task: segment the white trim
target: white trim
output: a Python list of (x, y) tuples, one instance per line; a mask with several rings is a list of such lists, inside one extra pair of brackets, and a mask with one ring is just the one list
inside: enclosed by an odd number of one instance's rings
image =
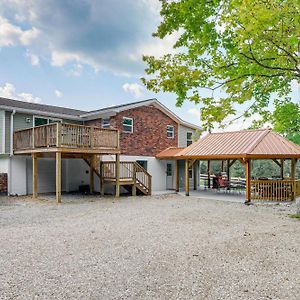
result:
[(6, 129), (5, 122), (6, 124), (5, 115), (5, 111), (0, 111), (3, 113), (2, 128), (3, 128), (2, 133), (2, 148), (1, 153), (5, 154), (3, 153), (5, 153), (5, 149), (6, 143), (5, 144), (6, 136)]
[[(166, 129), (167, 138), (172, 139), (174, 139), (175, 134), (174, 130), (174, 126), (172, 125), (168, 125), (167, 124)], [(171, 131), (167, 129), (169, 128), (168, 127), (172, 128), (172, 134), (172, 136), (168, 136), (168, 132), (169, 134)]]
[[(134, 125), (133, 118), (127, 117), (123, 117), (122, 122), (122, 132), (125, 133), (133, 133), (134, 131)], [(125, 123), (123, 123), (125, 119), (130, 120), (131, 120), (132, 124), (131, 124), (131, 131), (124, 131), (124, 127), (123, 129), (124, 124)], [(130, 126), (130, 125), (124, 125), (126, 126)]]

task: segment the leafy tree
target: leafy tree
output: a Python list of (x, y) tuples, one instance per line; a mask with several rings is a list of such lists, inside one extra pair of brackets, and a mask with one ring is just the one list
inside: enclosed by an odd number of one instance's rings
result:
[(156, 92), (160, 91), (173, 92), (177, 94), (177, 105), (181, 106), (185, 99), (201, 105), (201, 113), (205, 128), (210, 128), (215, 121), (222, 125), (225, 119), (229, 116), (237, 113), (237, 109), (243, 109), (242, 116), (247, 117), (256, 112), (266, 117), (271, 96), (275, 93), (278, 99), (284, 99), (291, 91), (291, 84), (294, 80), (300, 83), (300, 0), (180, 0), (174, 1), (160, 0), (162, 5), (161, 13), (162, 21), (154, 35), (162, 40), (172, 33), (179, 37), (173, 47), (178, 51), (174, 54), (167, 54), (161, 57), (145, 56), (144, 60), (147, 64), (146, 74), (150, 75), (142, 79), (147, 88)]
[(282, 134), (290, 140), (295, 143), (300, 145), (300, 107), (298, 103), (294, 103), (290, 101), (287, 100), (283, 101), (275, 101), (275, 109), (272, 115), (271, 120), (274, 130)]

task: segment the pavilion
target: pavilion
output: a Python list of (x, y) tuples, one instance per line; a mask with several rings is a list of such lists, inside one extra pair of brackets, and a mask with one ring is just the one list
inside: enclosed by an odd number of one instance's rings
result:
[[(210, 133), (184, 149), (176, 148), (170, 148), (163, 151), (157, 155), (158, 159), (176, 160), (175, 176), (176, 178), (176, 191), (179, 192), (178, 160), (185, 160), (185, 194), (189, 197), (189, 169), (194, 166), (197, 161), (202, 160), (207, 161), (208, 186), (210, 184), (210, 161), (215, 160), (222, 161), (222, 170), (224, 167), (224, 162), (226, 162), (227, 168), (227, 178), (230, 183), (230, 167), (238, 160), (245, 166), (246, 180), (246, 203), (252, 200), (266, 200), (279, 201), (294, 200), (300, 193), (300, 180), (296, 180), (296, 167), (297, 159), (300, 158), (300, 147), (287, 139), (269, 129), (258, 129), (254, 130), (248, 130), (218, 133)], [(254, 179), (251, 175), (251, 160), (269, 159), (275, 162), (281, 169), (281, 178), (277, 179)], [(284, 161), (290, 161), (291, 167), (291, 176), (288, 178), (284, 178)]]

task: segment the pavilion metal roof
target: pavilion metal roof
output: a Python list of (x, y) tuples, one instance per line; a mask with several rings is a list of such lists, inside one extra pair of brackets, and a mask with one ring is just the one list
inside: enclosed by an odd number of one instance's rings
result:
[(228, 132), (218, 133), (211, 133), (200, 139), (183, 150), (176, 153), (172, 159), (187, 159), (189, 158), (194, 159), (229, 159), (233, 158), (240, 159), (254, 158), (252, 159), (275, 158), (300, 158), (300, 146), (297, 145), (269, 129), (257, 129), (255, 130), (248, 130)]
[(168, 147), (168, 148), (162, 151), (156, 155), (156, 158), (159, 159), (174, 159), (176, 154), (177, 154), (183, 150), (185, 148), (181, 147), (183, 148), (177, 147)]

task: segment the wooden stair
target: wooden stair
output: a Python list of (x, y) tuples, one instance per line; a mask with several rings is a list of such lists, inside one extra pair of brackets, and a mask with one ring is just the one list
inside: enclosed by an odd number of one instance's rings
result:
[[(136, 162), (121, 161), (120, 164), (120, 171), (119, 184), (128, 190), (131, 190), (132, 195), (136, 195), (138, 191), (142, 195), (151, 195), (152, 176), (142, 167)], [(102, 190), (101, 193), (104, 194), (104, 184), (116, 184), (116, 161), (101, 161), (98, 155), (94, 161), (94, 165), (92, 168), (96, 175), (100, 178)], [(87, 164), (91, 167), (91, 163), (92, 163), (90, 159), (84, 159)]]

